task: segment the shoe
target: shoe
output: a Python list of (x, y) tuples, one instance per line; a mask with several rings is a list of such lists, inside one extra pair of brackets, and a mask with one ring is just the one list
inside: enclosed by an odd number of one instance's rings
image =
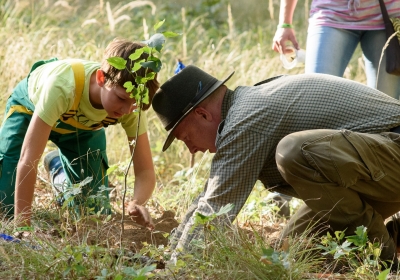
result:
[(390, 236), (393, 238), (397, 251), (397, 253), (400, 253), (400, 212), (398, 212), (391, 216), (391, 217), (389, 221), (385, 225), (388, 231)]
[(45, 170), (50, 174), (51, 170), (55, 168), (54, 164), (52, 164), (52, 162), (55, 158), (59, 157), (59, 152), (58, 150), (54, 150), (46, 154), (43, 161), (44, 163)]
[(392, 237), (389, 237), (389, 239), (383, 243), (381, 245), (380, 261), (384, 262), (389, 266), (391, 266), (391, 270), (393, 271), (397, 270), (398, 264), (397, 254), (396, 249), (395, 243)]
[(267, 196), (266, 200), (271, 202), (275, 204), (279, 209), (277, 212), (278, 215), (287, 219), (290, 217), (290, 209), (289, 202), (287, 199), (288, 196), (279, 193), (273, 192), (275, 193), (271, 193)]
[(279, 196), (278, 196), (274, 198), (274, 201), (279, 208), (279, 210), (277, 213), (279, 216), (284, 217), (287, 219), (290, 218), (290, 211), (289, 202), (283, 198)]
[(53, 150), (45, 155), (43, 160), (43, 164), (49, 176), (50, 182), (56, 198), (56, 202), (59, 207), (63, 207), (62, 206), (65, 200), (62, 194), (66, 191), (64, 190), (65, 180), (65, 175), (62, 168), (62, 164), (60, 159), (58, 150)]

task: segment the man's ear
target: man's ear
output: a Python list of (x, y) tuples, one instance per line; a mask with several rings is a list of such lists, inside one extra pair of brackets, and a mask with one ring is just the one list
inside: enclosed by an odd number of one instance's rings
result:
[(194, 110), (195, 115), (198, 117), (207, 121), (212, 121), (212, 115), (206, 108), (202, 107), (196, 107)]
[(101, 87), (103, 87), (105, 83), (105, 77), (104, 72), (100, 69), (99, 68), (96, 72), (96, 80), (97, 84)]

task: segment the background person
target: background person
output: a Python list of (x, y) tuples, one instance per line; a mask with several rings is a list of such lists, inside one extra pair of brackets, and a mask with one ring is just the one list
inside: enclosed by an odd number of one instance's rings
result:
[[(306, 49), (305, 73), (323, 73), (342, 77), (347, 66), (356, 48), (360, 44), (363, 54), (368, 87), (375, 88), (399, 100), (400, 95), (400, 77), (389, 74), (385, 71), (387, 58), (383, 57), (378, 75), (378, 68), (382, 50), (386, 42), (386, 35), (380, 7), (378, 0), (342, 0), (338, 1), (332, 0), (313, 0), (311, 4)], [(285, 53), (287, 40), (291, 42), (296, 49), (300, 49), (292, 23), (297, 0), (281, 0), (280, 4), (279, 23), (273, 40), (272, 49), (281, 53)], [(400, 18), (400, 4), (398, 0), (384, 0), (390, 17)]]
[[(399, 100), (400, 94), (400, 77), (385, 73), (386, 60), (383, 56), (378, 76), (378, 70), (381, 53), (386, 40), (386, 36), (379, 1), (369, 0), (334, 1), (330, 0), (313, 0), (311, 6), (307, 39), (305, 73), (323, 73), (342, 77), (359, 42), (363, 52), (368, 87), (376, 88)], [(288, 42), (296, 48), (300, 49), (292, 23), (297, 0), (281, 0), (280, 7), (278, 28), (273, 39), (272, 49), (281, 53), (285, 53)], [(385, 0), (389, 15), (393, 17), (400, 17), (400, 4), (398, 0)], [(290, 197), (276, 193), (272, 193), (271, 198), (277, 205), (283, 207), (289, 203)]]

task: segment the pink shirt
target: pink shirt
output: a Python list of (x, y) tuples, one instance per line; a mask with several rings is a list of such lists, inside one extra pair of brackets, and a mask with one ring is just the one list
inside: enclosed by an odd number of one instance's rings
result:
[[(309, 23), (309, 27), (319, 25), (345, 29), (364, 30), (377, 30), (384, 29), (384, 26), (379, 3), (379, 0), (314, 0), (311, 5)], [(400, 0), (384, 0), (388, 12), (390, 17), (400, 18)]]

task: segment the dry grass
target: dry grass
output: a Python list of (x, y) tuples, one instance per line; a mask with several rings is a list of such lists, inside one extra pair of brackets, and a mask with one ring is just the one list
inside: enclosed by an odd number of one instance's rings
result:
[[(80, 58), (101, 61), (104, 48), (114, 37), (123, 37), (133, 40), (143, 40), (153, 33), (152, 26), (160, 20), (166, 18), (165, 29), (182, 33), (180, 37), (168, 41), (162, 56), (164, 66), (158, 78), (162, 83), (173, 75), (177, 57), (181, 58), (185, 64), (195, 64), (220, 79), (235, 71), (235, 76), (226, 84), (232, 88), (242, 85), (251, 85), (274, 75), (302, 73), (304, 69), (298, 68), (288, 71), (281, 66), (278, 55), (271, 50), (271, 42), (276, 28), (279, 0), (272, 0), (261, 2), (257, 0), (221, 1), (213, 7), (206, 6), (207, 1), (196, 2), (187, 0), (165, 1), (74, 0), (68, 1), (0, 0), (0, 86), (0, 123), (3, 116), (6, 100), (17, 83), (26, 76), (35, 61), (52, 57), (65, 58)], [(180, 218), (193, 197), (202, 189), (208, 174), (211, 155), (196, 155), (194, 168), (190, 166), (191, 156), (182, 144), (174, 143), (166, 153), (160, 152), (166, 134), (151, 109), (148, 115), (151, 147), (156, 168), (158, 183), (151, 205), (158, 210), (173, 209)], [(79, 250), (88, 250), (85, 254), (89, 256), (95, 255), (83, 240), (71, 251), (41, 239), (47, 249), (45, 253), (32, 252), (28, 250), (17, 251), (8, 245), (0, 250), (0, 277), (13, 275), (13, 269), (21, 278), (60, 279), (71, 261), (67, 256), (81, 257)], [(110, 164), (119, 164), (121, 168), (110, 175), (110, 182), (116, 186), (117, 200), (122, 187), (122, 171), (128, 162), (128, 146), (122, 129), (116, 126), (107, 128), (108, 152)], [(56, 215), (49, 198), (42, 201), (42, 197), (51, 197), (45, 174), (41, 174), (41, 196), (37, 196), (37, 217)], [(83, 259), (82, 263), (92, 265), (94, 270), (82, 278), (88, 279), (101, 274), (101, 268), (113, 267), (107, 271), (121, 271), (121, 265), (104, 253), (104, 261)], [(299, 41), (305, 43), (307, 21), (305, 15), (308, 9), (306, 0), (304, 7), (300, 4), (294, 18)], [(228, 266), (224, 266), (219, 255), (213, 255), (212, 259), (219, 262), (220, 269), (213, 274), (223, 279), (225, 269), (238, 269), (232, 274), (243, 275), (239, 268), (231, 264), (247, 265), (245, 258), (237, 258)], [(365, 82), (362, 63), (356, 56), (346, 71), (346, 77)], [(251, 251), (249, 244), (239, 235), (231, 247), (226, 248), (226, 258), (241, 246), (245, 252)], [(261, 269), (255, 257), (249, 264), (253, 269)], [(195, 278), (190, 271), (179, 279)], [(2, 229), (7, 232), (13, 230), (6, 227), (8, 223), (4, 220)], [(69, 279), (77, 279), (79, 274), (67, 274)], [(192, 271), (202, 274), (201, 268), (197, 267)], [(255, 278), (264, 275), (247, 272)], [(229, 239), (221, 239), (221, 243), (231, 243)], [(257, 215), (263, 211), (255, 209)]]

